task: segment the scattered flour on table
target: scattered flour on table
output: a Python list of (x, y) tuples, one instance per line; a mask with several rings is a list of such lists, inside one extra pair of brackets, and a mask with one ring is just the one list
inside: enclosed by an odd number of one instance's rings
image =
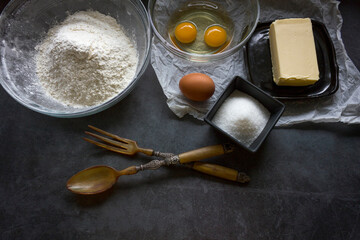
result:
[(138, 60), (138, 55), (134, 44), (126, 35), (122, 27), (118, 24), (114, 18), (107, 16), (95, 11), (81, 11), (67, 17), (63, 22), (55, 26), (49, 30), (46, 37), (36, 48), (36, 72), (42, 86), (47, 94), (62, 103), (74, 107), (82, 107), (96, 105), (101, 103), (113, 97), (126, 88), (132, 80), (136, 71)]
[(250, 96), (240, 91), (235, 90), (224, 102), (218, 110), (214, 116), (212, 120), (216, 125), (237, 139), (245, 145), (250, 146), (254, 140), (258, 137), (266, 125), (270, 116), (270, 112), (257, 100)]

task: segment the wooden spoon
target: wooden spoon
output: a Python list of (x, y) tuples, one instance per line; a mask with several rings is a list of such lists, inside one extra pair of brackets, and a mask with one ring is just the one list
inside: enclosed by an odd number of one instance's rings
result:
[[(172, 165), (166, 160), (154, 160), (144, 165), (136, 166), (132, 166), (120, 171), (108, 166), (94, 166), (81, 171), (70, 178), (67, 183), (67, 188), (75, 194), (89, 195), (101, 193), (111, 188), (116, 182), (120, 175), (131, 175), (143, 170), (154, 170), (164, 165)], [(202, 162), (196, 162), (194, 163), (182, 164), (188, 167), (203, 173), (227, 180), (244, 183), (250, 182), (250, 178), (245, 173), (236, 171), (237, 170), (214, 164)]]

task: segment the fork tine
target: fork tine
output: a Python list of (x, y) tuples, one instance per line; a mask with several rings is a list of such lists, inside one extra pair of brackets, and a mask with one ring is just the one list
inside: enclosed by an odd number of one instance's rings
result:
[(85, 131), (85, 134), (87, 134), (98, 139), (115, 146), (118, 147), (124, 148), (124, 149), (128, 148), (126, 146), (127, 143), (120, 142), (115, 140), (110, 139), (99, 135), (91, 132)]
[(105, 131), (95, 127), (91, 125), (88, 125), (88, 127), (95, 131), (96, 131), (104, 135), (125, 143), (127, 143), (134, 142), (132, 140), (120, 137), (116, 135)]
[(128, 153), (130, 152), (125, 151), (127, 150), (125, 149), (116, 147), (104, 144), (87, 138), (82, 138), (86, 141), (90, 143), (94, 144), (98, 146), (114, 152), (123, 154), (132, 155)]

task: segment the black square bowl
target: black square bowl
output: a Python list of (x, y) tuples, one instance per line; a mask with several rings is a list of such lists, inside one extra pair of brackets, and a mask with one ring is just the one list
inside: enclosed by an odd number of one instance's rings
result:
[[(256, 152), (266, 138), (277, 122), (282, 114), (285, 108), (284, 104), (274, 98), (253, 84), (237, 76), (236, 76), (226, 88), (219, 98), (209, 111), (206, 116), (204, 120), (209, 124), (219, 131), (226, 135), (239, 145), (244, 148), (252, 152)], [(247, 94), (252, 97), (258, 100), (270, 113), (270, 117), (266, 125), (260, 134), (250, 146), (247, 146), (216, 125), (212, 120), (217, 111), (230, 94), (236, 89)]]

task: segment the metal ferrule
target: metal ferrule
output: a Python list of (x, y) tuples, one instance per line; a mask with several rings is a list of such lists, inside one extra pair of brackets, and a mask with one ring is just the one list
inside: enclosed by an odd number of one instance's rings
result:
[(157, 160), (153, 160), (147, 163), (148, 164), (141, 165), (137, 167), (137, 170), (141, 171), (146, 170), (154, 170), (159, 168), (164, 165), (166, 165), (166, 164), (165, 160), (159, 160), (155, 159)]
[(180, 163), (180, 159), (178, 155), (173, 155), (172, 157), (168, 158), (164, 161), (166, 161), (166, 164), (167, 166), (172, 165), (178, 164)]
[(154, 151), (153, 154), (153, 156), (164, 158), (170, 158), (174, 156), (176, 154), (170, 153), (163, 153), (158, 151)]

